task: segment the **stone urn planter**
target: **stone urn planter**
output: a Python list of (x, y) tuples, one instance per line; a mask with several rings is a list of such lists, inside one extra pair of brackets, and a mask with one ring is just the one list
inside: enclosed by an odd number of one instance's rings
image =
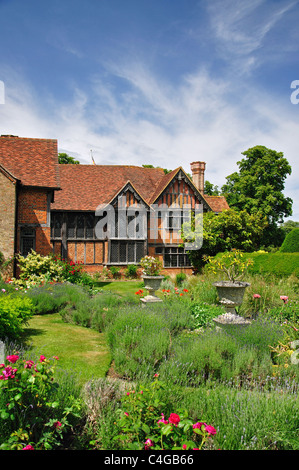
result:
[(148, 291), (148, 295), (141, 299), (142, 305), (149, 304), (155, 302), (162, 302), (162, 299), (160, 299), (154, 294), (160, 287), (161, 283), (165, 276), (159, 274), (161, 270), (162, 265), (159, 259), (147, 255), (141, 259), (140, 263), (143, 269), (143, 273), (142, 278), (144, 282), (145, 289)]
[(246, 282), (238, 281), (219, 281), (212, 284), (216, 287), (216, 288), (219, 299), (219, 301), (223, 306), (227, 312), (235, 314), (236, 313), (235, 308), (241, 305), (243, 301), (245, 290), (250, 284)]

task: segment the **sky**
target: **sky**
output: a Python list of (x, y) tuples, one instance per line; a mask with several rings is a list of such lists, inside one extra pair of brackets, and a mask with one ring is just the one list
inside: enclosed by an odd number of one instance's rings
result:
[(293, 214), (289, 219), (299, 221), (299, 144), (299, 0), (57, 0), (0, 0), (0, 134), (10, 134), (22, 137), (57, 139), (59, 152), (66, 152), (84, 164), (92, 164), (91, 154), (97, 164), (153, 165), (173, 170), (181, 165), (190, 174), (190, 162), (206, 161), (205, 179), (221, 188), (230, 173), (239, 170), (238, 163), (243, 157), (242, 152), (257, 145), (263, 145), (284, 154), (292, 168), (292, 174), (286, 178), (284, 194), (293, 199)]

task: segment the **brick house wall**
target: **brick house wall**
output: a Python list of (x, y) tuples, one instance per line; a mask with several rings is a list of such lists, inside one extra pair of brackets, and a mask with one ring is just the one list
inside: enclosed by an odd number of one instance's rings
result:
[[(0, 250), (4, 256), (5, 260), (11, 259), (14, 255), (15, 249), (15, 233), (16, 211), (16, 193), (17, 181), (11, 175), (1, 168), (0, 171), (0, 208), (1, 206), (0, 215)], [(13, 269), (11, 265), (8, 274), (13, 275)]]

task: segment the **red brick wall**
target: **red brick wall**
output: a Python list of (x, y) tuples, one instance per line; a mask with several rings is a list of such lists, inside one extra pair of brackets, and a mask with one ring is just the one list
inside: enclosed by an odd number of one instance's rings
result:
[(20, 251), (20, 228), (25, 225), (28, 225), (34, 227), (36, 232), (36, 252), (46, 255), (53, 251), (53, 248), (50, 239), (50, 227), (47, 225), (49, 220), (47, 216), (48, 206), (48, 191), (45, 189), (30, 188), (22, 187), (19, 193), (18, 200), (18, 237), (17, 250)]

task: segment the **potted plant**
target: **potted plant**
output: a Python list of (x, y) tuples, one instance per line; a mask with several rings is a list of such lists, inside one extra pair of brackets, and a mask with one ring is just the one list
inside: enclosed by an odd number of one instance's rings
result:
[(144, 281), (145, 287), (149, 292), (154, 297), (155, 291), (159, 289), (161, 282), (164, 278), (164, 276), (160, 275), (162, 268), (162, 263), (157, 257), (146, 255), (140, 260), (140, 264), (142, 268), (142, 277)]
[(248, 268), (253, 262), (251, 259), (245, 259), (243, 253), (239, 250), (233, 250), (225, 253), (219, 257), (205, 257), (205, 259), (208, 263), (206, 268), (214, 273), (223, 273), (227, 278), (227, 280), (221, 280), (213, 283), (217, 290), (218, 296), (221, 304), (225, 307), (227, 312), (235, 313), (235, 307), (241, 305), (242, 303), (246, 287), (251, 285), (247, 282), (241, 281), (246, 273)]

